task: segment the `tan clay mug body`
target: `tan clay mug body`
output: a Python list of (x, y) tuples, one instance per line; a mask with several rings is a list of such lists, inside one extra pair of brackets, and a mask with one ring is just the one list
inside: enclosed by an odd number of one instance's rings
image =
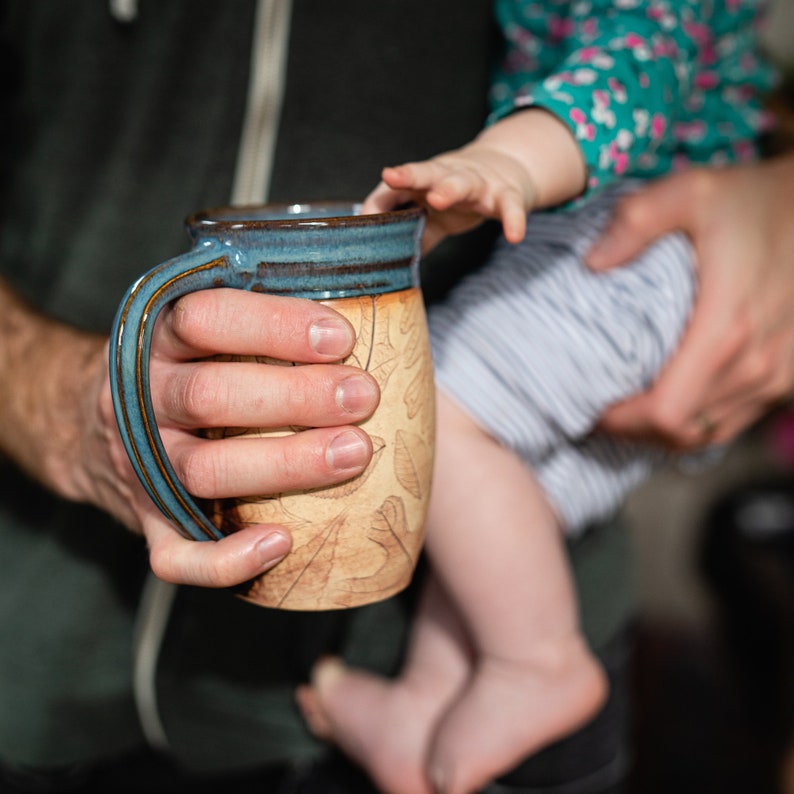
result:
[[(260, 605), (299, 610), (321, 610), (357, 606), (391, 596), (408, 585), (421, 549), (432, 467), (434, 427), (434, 393), (429, 342), (418, 273), (423, 214), (414, 208), (375, 215), (355, 215), (352, 204), (221, 209), (200, 213), (187, 220), (192, 250), (151, 270), (130, 288), (117, 313), (111, 344), (111, 384), (118, 425), (129, 456), (139, 478), (159, 508), (188, 538), (214, 540), (252, 523), (278, 522), (291, 530), (294, 550), (278, 565), (241, 589), (242, 597)], [(356, 347), (345, 362), (366, 369), (379, 383), (382, 398), (374, 415), (362, 425), (373, 440), (374, 457), (364, 473), (340, 485), (304, 491), (222, 500), (202, 510), (175, 476), (158, 433), (150, 398), (148, 367), (152, 331), (159, 311), (171, 301), (191, 291), (217, 287), (232, 287), (324, 301), (346, 317), (357, 331)], [(208, 436), (300, 432), (301, 428), (223, 429), (208, 431)]]

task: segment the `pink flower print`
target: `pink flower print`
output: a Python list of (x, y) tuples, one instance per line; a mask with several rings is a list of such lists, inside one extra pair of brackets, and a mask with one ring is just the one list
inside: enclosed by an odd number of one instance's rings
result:
[(609, 129), (614, 128), (616, 121), (615, 113), (610, 109), (611, 98), (608, 92), (601, 90), (595, 90), (593, 93), (593, 103), (592, 116), (595, 121)]
[(699, 58), (700, 64), (705, 67), (713, 65), (719, 60), (719, 56), (713, 42), (709, 42), (700, 47)]
[(593, 141), (595, 138), (595, 126), (589, 122), (585, 113), (580, 108), (572, 108), (569, 114), (570, 119), (576, 124), (575, 134), (578, 140)]
[(705, 103), (705, 98), (702, 91), (695, 91), (684, 101), (684, 106), (690, 114), (697, 114), (701, 112)]
[(607, 83), (615, 101), (621, 104), (625, 103), (627, 99), (627, 92), (625, 86), (620, 81), (613, 77), (608, 77)]
[(557, 91), (562, 86), (567, 84), (575, 86), (576, 82), (571, 72), (565, 72), (560, 72), (547, 78), (543, 83), (544, 87), (552, 91)]
[(756, 56), (752, 53), (744, 53), (739, 60), (740, 67), (744, 72), (749, 73), (755, 71), (758, 67)]
[(629, 162), (628, 155), (621, 151), (616, 141), (612, 141), (602, 150), (600, 159), (600, 165), (603, 170), (611, 170), (614, 174), (619, 176), (627, 170)]
[(661, 114), (654, 114), (651, 120), (650, 129), (650, 136), (652, 140), (658, 140), (664, 137), (667, 129), (667, 122), (665, 117)]
[(666, 38), (658, 38), (654, 40), (652, 49), (653, 55), (657, 58), (676, 58), (679, 51), (677, 45), (673, 40)]
[(709, 26), (701, 23), (686, 21), (682, 25), (685, 33), (702, 48), (710, 42), (712, 37)]
[(673, 130), (676, 139), (680, 141), (695, 142), (703, 139), (706, 132), (706, 125), (700, 121), (691, 121), (689, 122), (681, 122), (674, 125)]
[(735, 157), (738, 162), (749, 162), (755, 159), (756, 155), (756, 150), (754, 145), (750, 141), (744, 140), (739, 140), (734, 143), (733, 148)]
[(537, 60), (526, 53), (521, 52), (513, 49), (503, 61), (502, 65), (502, 69), (506, 75), (510, 75), (531, 72), (535, 71), (538, 66)]
[(623, 10), (634, 10), (641, 6), (644, 0), (614, 0), (616, 8)]
[(650, 5), (647, 10), (647, 16), (651, 19), (658, 21), (664, 17), (665, 13), (663, 9), (657, 5)]
[(596, 17), (589, 17), (581, 23), (580, 30), (583, 39), (591, 39), (598, 35), (598, 21)]
[(648, 17), (656, 22), (661, 26), (668, 30), (676, 26), (676, 20), (674, 15), (670, 13), (668, 9), (661, 4), (652, 5), (647, 9), (646, 13)]
[(532, 94), (520, 93), (514, 97), (513, 102), (515, 107), (518, 108), (530, 107), (534, 105), (534, 98)]
[(627, 129), (622, 129), (618, 131), (615, 139), (620, 149), (625, 151), (631, 147), (634, 141), (634, 135)]
[(613, 57), (604, 52), (602, 52), (592, 60), (593, 67), (604, 71), (611, 70), (614, 66), (615, 62)]
[(760, 132), (768, 132), (772, 130), (776, 127), (777, 121), (776, 117), (773, 113), (764, 111), (765, 112), (760, 113), (758, 123)]
[(615, 174), (619, 176), (627, 171), (629, 164), (629, 158), (626, 153), (620, 152), (615, 155), (614, 160), (615, 161), (614, 168)]
[(655, 154), (651, 152), (645, 152), (637, 158), (637, 166), (638, 170), (642, 170), (649, 171), (654, 170), (657, 166), (660, 158)]
[(650, 125), (650, 115), (647, 110), (641, 108), (637, 108), (633, 110), (634, 130), (636, 136), (641, 138), (645, 137), (648, 132)]
[(550, 15), (547, 20), (549, 36), (553, 42), (557, 42), (562, 41), (570, 37), (574, 31), (574, 21), (567, 18), (562, 18), (556, 15)]
[(508, 41), (512, 42), (520, 49), (530, 49), (535, 41), (535, 37), (530, 34), (526, 29), (521, 26), (514, 23), (509, 23), (506, 27), (504, 33)]
[(596, 82), (598, 77), (597, 72), (589, 68), (578, 68), (571, 74), (571, 81), (573, 85), (583, 86), (584, 85), (591, 85)]
[(621, 130), (617, 135), (614, 140), (610, 141), (605, 147), (602, 147), (599, 159), (600, 165), (603, 170), (610, 170), (616, 175), (621, 175), (628, 170), (630, 163), (630, 159), (627, 151), (631, 146), (634, 139), (632, 134), (626, 130)]
[(720, 81), (719, 76), (716, 72), (710, 71), (705, 71), (696, 75), (694, 79), (694, 84), (696, 88), (707, 91), (716, 88)]
[(642, 37), (635, 33), (628, 33), (624, 36), (613, 40), (612, 46), (616, 48), (620, 47), (624, 49), (631, 50), (632, 56), (639, 61), (648, 61), (652, 59), (653, 55), (651, 48), (646, 40)]
[(583, 47), (578, 52), (578, 58), (580, 62), (587, 63), (594, 61), (600, 55), (601, 51), (599, 47)]

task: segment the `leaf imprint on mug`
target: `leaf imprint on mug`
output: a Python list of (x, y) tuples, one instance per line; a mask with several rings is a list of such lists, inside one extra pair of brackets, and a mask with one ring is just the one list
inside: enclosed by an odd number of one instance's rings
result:
[(388, 559), (401, 552), (410, 560), (413, 561), (412, 553), (405, 544), (405, 540), (410, 534), (403, 498), (391, 496), (384, 501), (379, 509), (373, 514), (373, 523), (368, 537), (386, 550)]
[[(292, 591), (305, 576), (310, 577), (314, 588), (320, 592), (326, 588), (330, 577), (340, 533), (344, 526), (346, 517), (343, 511), (328, 523), (323, 533), (310, 533), (300, 538), (297, 545), (293, 537), (293, 553), (284, 558), (278, 567), (283, 574), (282, 584), (286, 581), (286, 587), (279, 600), (280, 605), (284, 605)], [(295, 553), (300, 546), (308, 550), (308, 563), (306, 553)]]
[[(389, 311), (387, 307), (373, 300), (372, 309), (372, 321), (374, 325), (372, 336), (372, 347), (367, 369), (375, 378), (381, 389), (385, 390), (392, 374), (398, 366), (399, 358), (398, 352), (391, 340), (389, 322)], [(380, 318), (376, 317), (377, 306), (380, 308)]]
[(418, 451), (422, 460), (427, 459), (426, 445), (422, 439), (417, 435), (398, 430), (395, 437), (394, 458), (394, 468), (396, 477), (401, 486), (417, 499), (422, 499), (422, 479), (420, 475), (420, 470), (414, 458), (414, 450)]

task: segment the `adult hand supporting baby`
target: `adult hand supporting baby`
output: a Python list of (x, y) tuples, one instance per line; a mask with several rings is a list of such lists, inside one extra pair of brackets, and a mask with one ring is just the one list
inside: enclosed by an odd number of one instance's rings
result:
[(695, 449), (711, 443), (729, 441), (794, 392), (794, 155), (758, 164), (714, 170), (696, 169), (665, 178), (622, 200), (608, 228), (587, 256), (589, 267), (603, 271), (627, 262), (658, 236), (678, 229), (690, 236), (698, 259), (699, 289), (691, 320), (677, 352), (652, 388), (609, 409), (600, 420), (603, 429), (625, 436), (653, 440), (677, 449)]

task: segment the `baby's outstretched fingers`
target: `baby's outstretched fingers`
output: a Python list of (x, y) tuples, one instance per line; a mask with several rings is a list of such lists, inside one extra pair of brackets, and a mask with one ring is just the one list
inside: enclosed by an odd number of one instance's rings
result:
[(385, 168), (382, 173), (382, 180), (394, 190), (408, 190), (414, 193), (426, 193), (431, 191), (443, 182), (450, 172), (450, 168), (439, 157), (430, 160), (419, 162), (412, 162), (393, 167)]
[(396, 190), (392, 188), (384, 182), (380, 182), (377, 186), (365, 199), (362, 203), (361, 208), (361, 214), (370, 214), (384, 212), (388, 212), (400, 206), (413, 202), (414, 198), (414, 193), (409, 190)]
[(505, 239), (510, 243), (518, 243), (522, 241), (526, 233), (527, 211), (521, 197), (516, 192), (507, 192), (499, 196), (497, 203), (497, 217), (501, 220)]

